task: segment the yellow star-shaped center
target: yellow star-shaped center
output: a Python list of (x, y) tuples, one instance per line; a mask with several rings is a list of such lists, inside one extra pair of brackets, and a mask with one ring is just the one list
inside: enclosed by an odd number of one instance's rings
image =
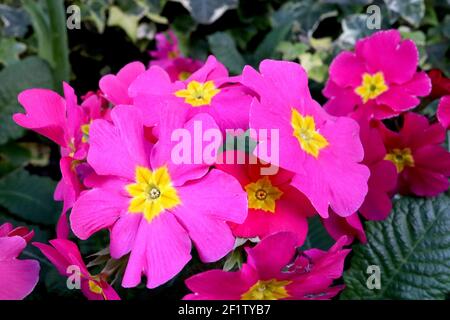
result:
[(383, 93), (388, 90), (388, 86), (386, 85), (384, 77), (382, 72), (378, 72), (372, 75), (368, 73), (364, 73), (361, 85), (355, 89), (355, 93), (359, 95), (362, 99), (364, 104), (365, 103), (372, 99), (376, 98)]
[(211, 103), (213, 97), (220, 92), (220, 89), (217, 89), (213, 81), (209, 81), (201, 83), (194, 80), (189, 82), (186, 89), (179, 90), (174, 93), (176, 97), (184, 98), (185, 103), (189, 104), (194, 107), (197, 107), (207, 105)]
[(392, 162), (396, 167), (398, 173), (402, 172), (403, 171), (405, 167), (414, 167), (414, 159), (410, 148), (398, 149), (400, 148), (394, 148), (388, 153), (386, 155), (384, 159)]
[(241, 296), (241, 300), (277, 300), (289, 297), (289, 295), (285, 287), (291, 283), (291, 281), (279, 281), (275, 279), (269, 280), (260, 280), (253, 285), (248, 291)]
[(264, 177), (254, 182), (250, 183), (245, 186), (245, 189), (247, 193), (248, 201), (248, 207), (252, 209), (259, 209), (265, 211), (274, 213), (276, 206), (276, 201), (281, 197), (283, 193), (280, 189), (273, 185), (268, 177)]
[(136, 183), (129, 184), (125, 187), (131, 198), (128, 210), (129, 213), (142, 213), (147, 221), (149, 222), (165, 210), (173, 208), (181, 203), (180, 199), (175, 188), (172, 184), (170, 175), (166, 166), (159, 167), (157, 170), (152, 171), (145, 167), (137, 166), (135, 173), (135, 179)]
[(291, 120), (291, 125), (293, 129), (293, 135), (297, 138), (299, 143), (302, 150), (316, 158), (318, 158), (320, 150), (324, 148), (329, 144), (325, 137), (319, 133), (316, 129), (314, 118), (311, 116), (302, 116), (296, 109), (292, 109)]

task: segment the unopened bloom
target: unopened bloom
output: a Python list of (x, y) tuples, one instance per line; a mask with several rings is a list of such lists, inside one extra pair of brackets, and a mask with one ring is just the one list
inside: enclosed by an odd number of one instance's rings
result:
[(186, 285), (193, 293), (183, 297), (187, 300), (312, 300), (317, 299), (322, 300), (332, 298), (342, 290), (343, 286), (331, 286), (334, 279), (341, 277), (345, 258), (350, 250), (342, 249), (346, 237), (341, 239), (327, 252), (316, 249), (312, 249), (301, 252), (296, 251), (297, 237), (291, 233), (285, 232), (280, 232), (264, 239), (253, 248), (247, 250), (247, 261), (238, 272), (228, 272), (221, 270), (211, 270), (193, 276), (186, 280)]
[(11, 224), (6, 223), (0, 226), (0, 300), (19, 300), (23, 299), (31, 293), (35, 287), (39, 279), (39, 275), (40, 267), (38, 261), (34, 260), (19, 260), (18, 257), (25, 248), (28, 242), (34, 234), (24, 227), (13, 228)]
[(80, 277), (80, 288), (83, 294), (90, 300), (120, 300), (119, 296), (107, 281), (105, 275), (101, 274), (97, 275), (91, 275), (88, 270), (82, 258), (79, 250), (75, 243), (65, 239), (56, 239), (48, 241), (51, 245), (36, 242), (32, 244), (37, 247), (51, 262), (57, 269), (60, 274), (67, 277), (76, 275)]
[(272, 164), (295, 173), (291, 184), (305, 195), (322, 217), (327, 218), (329, 205), (338, 215), (345, 216), (353, 214), (361, 205), (367, 192), (367, 181), (369, 177), (369, 169), (365, 166), (358, 163), (363, 160), (363, 150), (359, 136), (359, 125), (352, 119), (345, 117), (334, 117), (327, 114), (311, 96), (308, 87), (307, 76), (301, 65), (291, 62), (264, 60), (260, 65), (260, 73), (248, 66), (243, 70), (242, 83), (254, 91), (260, 98), (253, 100), (250, 111), (250, 128), (256, 132), (264, 130), (278, 130), (282, 145), (271, 145), (279, 140), (272, 141), (270, 136), (255, 136), (259, 141), (254, 153), (267, 163), (271, 161), (259, 150), (277, 150), (279, 154), (279, 161)]
[(398, 175), (398, 187), (401, 194), (413, 194), (421, 196), (434, 196), (447, 190), (449, 186), (448, 178), (450, 175), (450, 153), (441, 145), (445, 140), (445, 129), (438, 123), (430, 125), (426, 117), (413, 113), (407, 113), (404, 117), (403, 126), (398, 133), (391, 131), (380, 123), (380, 129), (387, 152), (385, 159), (391, 161), (396, 167)]
[(329, 113), (338, 116), (348, 115), (358, 109), (368, 109), (373, 116), (378, 119), (390, 118), (397, 115), (418, 105), (420, 101), (418, 97), (426, 96), (430, 93), (431, 87), (430, 79), (425, 72), (417, 72), (419, 59), (417, 47), (412, 40), (402, 40), (400, 33), (396, 30), (377, 32), (369, 37), (356, 41), (355, 52), (345, 51), (340, 53), (332, 62), (330, 68), (330, 77), (323, 92), (329, 100), (324, 107)]
[(234, 238), (227, 222), (243, 223), (247, 214), (246, 195), (238, 183), (232, 176), (215, 169), (210, 170), (209, 165), (203, 164), (176, 164), (171, 157), (171, 152), (174, 145), (170, 138), (172, 132), (176, 129), (184, 128), (192, 134), (194, 121), (201, 121), (204, 129), (218, 128), (212, 118), (206, 114), (199, 114), (186, 123), (171, 109), (162, 110), (159, 132), (159, 141), (153, 146), (144, 138), (144, 127), (141, 113), (138, 109), (128, 106), (116, 106), (111, 114), (113, 123), (102, 120), (95, 120), (91, 127), (90, 141), (91, 145), (88, 156), (88, 161), (98, 176), (98, 183), (79, 197), (74, 206), (70, 218), (73, 232), (81, 239), (86, 239), (99, 230), (108, 228), (111, 232), (110, 241), (111, 256), (117, 259), (131, 253), (122, 283), (123, 287), (134, 287), (140, 283), (142, 274), (146, 274), (148, 288), (154, 288), (173, 278), (186, 264), (191, 258), (191, 239), (196, 247), (202, 260), (206, 262), (217, 261), (233, 249)]

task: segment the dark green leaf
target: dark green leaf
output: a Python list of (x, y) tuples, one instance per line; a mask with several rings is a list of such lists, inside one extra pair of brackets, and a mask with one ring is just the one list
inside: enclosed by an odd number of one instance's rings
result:
[(0, 205), (6, 208), (17, 217), (29, 222), (47, 225), (51, 225), (55, 224), (60, 212), (60, 205), (53, 200), (53, 194), (56, 186), (56, 182), (46, 177), (31, 175), (22, 168), (9, 174), (0, 179)]
[(314, 216), (308, 220), (308, 234), (304, 244), (301, 249), (305, 250), (315, 248), (323, 250), (328, 250), (334, 243), (334, 241), (327, 232), (318, 216)]
[(21, 110), (17, 101), (17, 95), (22, 91), (26, 89), (39, 87), (40, 88), (52, 88), (53, 82), (51, 71), (47, 63), (36, 57), (30, 57), (5, 68), (0, 72), (0, 124), (0, 144), (6, 143), (9, 139), (20, 138), (23, 134), (24, 130), (12, 121), (12, 114)]
[(218, 32), (209, 36), (208, 40), (212, 53), (228, 68), (231, 73), (236, 74), (240, 74), (246, 63), (244, 59), (238, 51), (235, 44), (234, 40), (228, 33), (222, 32)]
[(224, 12), (230, 9), (235, 8), (238, 4), (238, 0), (176, 0), (179, 2), (189, 11), (194, 19), (198, 22), (202, 24), (210, 24), (212, 23), (222, 16)]
[(10, 7), (9, 5), (0, 4), (0, 19), (3, 23), (2, 32), (4, 36), (13, 37), (23, 37), (27, 31), (29, 26), (30, 22), (29, 18), (27, 14), (23, 9)]
[[(345, 299), (444, 299), (450, 291), (450, 197), (445, 194), (439, 197), (426, 199), (410, 198), (401, 198), (395, 202), (393, 211), (386, 220), (377, 222), (373, 221), (367, 222), (365, 226), (368, 241), (366, 245), (359, 245), (355, 247), (350, 269), (344, 274), (346, 288), (341, 297)], [(369, 275), (365, 272), (369, 266), (379, 266), (381, 273), (381, 288), (370, 290), (366, 284)]]
[(417, 27), (420, 23), (425, 14), (425, 7), (424, 0), (384, 0), (389, 10), (400, 15), (404, 19), (409, 23)]

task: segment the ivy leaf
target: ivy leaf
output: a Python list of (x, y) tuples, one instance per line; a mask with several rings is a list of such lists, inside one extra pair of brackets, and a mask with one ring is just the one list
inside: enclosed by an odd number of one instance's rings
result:
[(20, 42), (17, 42), (15, 39), (11, 38), (1, 38), (0, 41), (0, 64), (2, 64), (6, 66), (14, 63), (18, 61), (19, 61), (19, 55), (23, 53), (26, 49), (26, 45)]
[(0, 20), (3, 24), (2, 31), (3, 35), (9, 37), (23, 37), (26, 33), (30, 24), (30, 20), (25, 10), (18, 8), (14, 8), (4, 4), (0, 4)]
[(413, 26), (418, 27), (425, 14), (425, 5), (424, 0), (384, 0), (389, 11), (399, 14), (402, 18)]
[[(450, 197), (442, 194), (440, 197), (423, 199), (405, 197), (395, 201), (393, 211), (385, 221), (368, 221), (365, 226), (368, 241), (367, 245), (359, 245), (355, 246), (350, 268), (344, 275), (346, 286), (341, 298), (346, 299), (445, 299), (450, 289)], [(366, 282), (369, 276), (366, 272), (368, 267), (376, 265), (380, 268), (381, 289), (368, 289)]]
[(34, 175), (30, 175), (27, 171), (20, 169), (9, 174), (0, 179), (0, 205), (7, 209), (16, 216), (28, 222), (46, 225), (52, 225), (56, 223), (60, 212), (60, 205), (53, 200), (53, 193), (56, 186), (56, 182), (47, 177), (43, 177)]
[(236, 8), (238, 4), (238, 0), (174, 0), (179, 2), (190, 12), (192, 16), (198, 23), (205, 24), (211, 24), (222, 16), (228, 9)]
[(128, 37), (135, 43), (137, 39), (138, 29), (138, 24), (141, 17), (137, 15), (129, 14), (123, 11), (118, 6), (112, 6), (109, 10), (109, 16), (107, 24), (109, 26), (114, 26), (119, 27), (124, 30)]
[(222, 32), (216, 32), (208, 37), (208, 42), (210, 46), (212, 53), (229, 69), (231, 73), (236, 74), (241, 73), (246, 63), (243, 57), (238, 51), (234, 40), (228, 33)]
[(368, 36), (378, 30), (372, 30), (367, 27), (367, 15), (363, 14), (355, 14), (347, 16), (343, 19), (341, 23), (343, 31), (339, 37), (337, 42), (341, 48), (346, 49), (352, 49), (358, 39)]
[(279, 10), (274, 13), (273, 18), (274, 25), (280, 25), (290, 21), (291, 22), (296, 22), (305, 35), (311, 36), (317, 28), (321, 21), (329, 17), (336, 16), (338, 13), (334, 5), (315, 0), (305, 0), (296, 2), (290, 1), (284, 4)]
[(25, 131), (12, 121), (12, 114), (20, 111), (20, 107), (17, 101), (17, 95), (22, 91), (26, 89), (39, 87), (40, 88), (53, 88), (53, 79), (51, 70), (46, 62), (36, 57), (29, 57), (21, 61), (6, 67), (0, 72), (0, 124), (0, 144), (4, 144), (10, 139), (15, 139), (21, 137)]

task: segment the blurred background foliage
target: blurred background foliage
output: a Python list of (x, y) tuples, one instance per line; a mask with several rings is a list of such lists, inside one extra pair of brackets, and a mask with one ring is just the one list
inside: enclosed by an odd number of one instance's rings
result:
[[(61, 81), (69, 81), (80, 96), (91, 90), (98, 90), (98, 81), (102, 75), (117, 71), (128, 62), (138, 60), (148, 63), (150, 59), (148, 51), (155, 48), (154, 35), (170, 28), (177, 34), (183, 55), (203, 60), (212, 52), (227, 66), (232, 74), (239, 74), (245, 64), (257, 66), (262, 59), (271, 58), (299, 61), (308, 72), (312, 94), (320, 102), (324, 101), (321, 91), (327, 78), (328, 68), (333, 57), (343, 49), (351, 49), (356, 40), (378, 30), (367, 29), (367, 9), (374, 4), (381, 9), (381, 29), (394, 28), (400, 30), (404, 37), (414, 39), (420, 51), (420, 67), (426, 71), (437, 67), (449, 78), (450, 0), (233, 0), (0, 0), (0, 223), (7, 220), (19, 225), (28, 225), (36, 231), (35, 241), (45, 242), (55, 236), (54, 226), (61, 209), (60, 204), (53, 201), (54, 188), (59, 178), (59, 149), (47, 140), (16, 126), (11, 119), (12, 114), (21, 110), (16, 95), (25, 88), (40, 87), (61, 91)], [(65, 289), (56, 272), (34, 249), (27, 249), (25, 255), (40, 259), (43, 269), (41, 283), (30, 299), (45, 296), (57, 297), (80, 296)], [(185, 293), (182, 281), (188, 275), (200, 271), (201, 265), (194, 262), (169, 284), (152, 291), (136, 289), (119, 291), (123, 298), (147, 298), (153, 296), (179, 298)], [(328, 247), (331, 242), (327, 234), (317, 229), (321, 224), (313, 220), (307, 246)], [(92, 254), (106, 245), (104, 233), (80, 243), (83, 254)], [(81, 24), (79, 29), (66, 29), (66, 21), (74, 11), (66, 12), (67, 8), (80, 9)], [(226, 260), (226, 268), (231, 269), (242, 263), (238, 250)]]

